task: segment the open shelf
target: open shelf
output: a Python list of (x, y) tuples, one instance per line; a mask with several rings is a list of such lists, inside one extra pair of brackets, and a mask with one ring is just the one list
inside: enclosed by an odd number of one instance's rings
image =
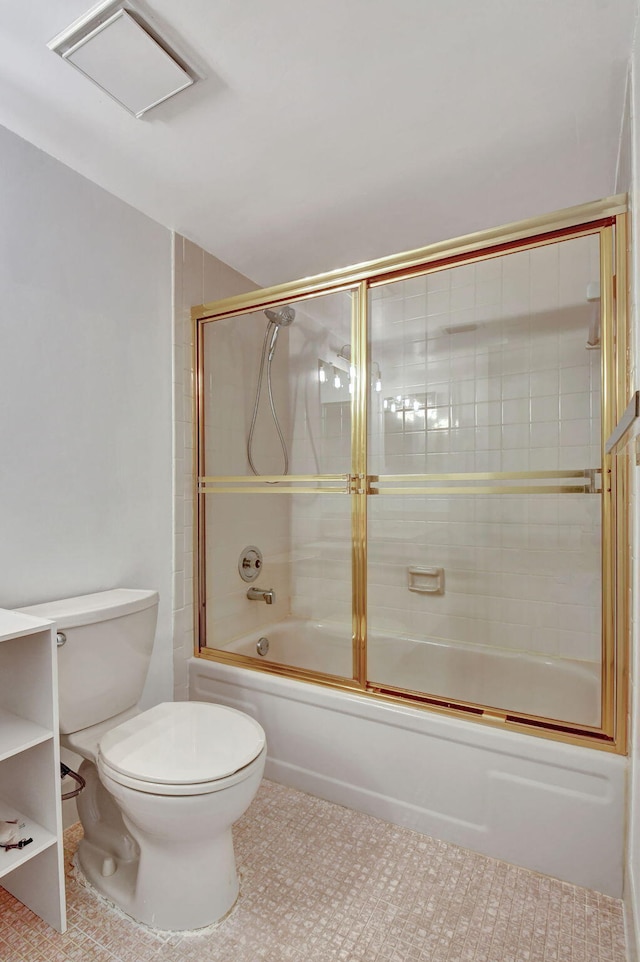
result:
[(13, 713), (0, 708), (0, 761), (12, 756), (54, 737), (52, 731), (26, 719), (19, 717)]
[(51, 846), (56, 844), (56, 835), (48, 831), (32, 819), (27, 818), (0, 799), (0, 819), (7, 820), (18, 819), (20, 824), (24, 824), (24, 828), (19, 831), (19, 838), (32, 838), (33, 842), (22, 849), (13, 849), (6, 851), (0, 848), (0, 879), (4, 876)]

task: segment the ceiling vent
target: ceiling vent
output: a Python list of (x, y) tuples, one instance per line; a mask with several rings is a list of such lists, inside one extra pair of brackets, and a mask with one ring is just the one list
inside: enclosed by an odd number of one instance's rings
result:
[(107, 0), (92, 9), (48, 43), (48, 47), (76, 68), (137, 118), (194, 83), (194, 79), (178, 56), (167, 45), (157, 32), (142, 21), (136, 10), (120, 1)]

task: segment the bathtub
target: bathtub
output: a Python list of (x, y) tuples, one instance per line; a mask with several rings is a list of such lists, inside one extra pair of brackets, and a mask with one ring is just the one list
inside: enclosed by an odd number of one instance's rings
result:
[[(622, 893), (625, 758), (615, 754), (491, 727), (406, 705), (199, 658), (189, 660), (190, 698), (233, 706), (255, 717), (267, 732), (268, 756), (265, 774), (270, 779), (460, 846), (620, 898)], [(323, 671), (350, 674), (351, 655), (343, 633), (321, 630), (320, 626), (289, 622), (234, 642), (226, 649), (255, 655), (258, 637), (270, 638), (269, 659)], [(471, 663), (459, 679), (460, 689), (447, 695), (491, 704), (495, 673), (500, 669), (502, 685), (521, 684), (520, 699), (535, 674), (536, 712), (559, 695), (545, 691), (545, 682), (554, 689), (553, 665), (534, 659), (518, 666), (514, 659), (534, 656), (507, 656), (500, 667), (497, 661)], [(403, 664), (415, 687), (416, 667), (428, 658), (433, 682), (451, 684), (458, 655), (480, 654), (433, 643), (419, 647), (405, 639), (372, 638), (370, 664), (392, 657), (395, 671)], [(585, 712), (594, 704), (594, 676), (585, 665), (564, 665), (581, 693)]]
[[(446, 641), (427, 641), (369, 631), (368, 642), (369, 678), (378, 687), (389, 685), (419, 691), (458, 701), (492, 707), (597, 727), (600, 719), (600, 679), (599, 664)], [(349, 677), (352, 671), (351, 628), (289, 619), (231, 642), (224, 650), (256, 657), (260, 660)], [(268, 653), (262, 656), (258, 652), (258, 641), (268, 639)]]

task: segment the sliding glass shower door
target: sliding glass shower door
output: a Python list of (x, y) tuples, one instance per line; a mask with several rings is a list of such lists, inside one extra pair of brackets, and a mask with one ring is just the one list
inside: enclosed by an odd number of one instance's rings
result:
[(370, 293), (370, 355), (374, 370), (381, 368), (383, 391), (371, 391), (369, 425), (369, 473), (375, 477), (369, 511), (368, 676), (375, 687), (407, 689), (506, 713), (512, 711), (598, 727), (601, 719), (601, 416), (600, 250), (598, 232), (445, 268), (374, 287)]
[(196, 598), (199, 650), (202, 656), (570, 741), (620, 751), (625, 738), (628, 544), (627, 461), (604, 445), (628, 403), (626, 288), (626, 224), (624, 203), (613, 199), (194, 309), (196, 409)]
[(353, 377), (350, 350), (354, 312), (353, 294), (348, 291), (258, 311), (235, 313), (199, 329), (201, 388), (199, 461), (200, 631), (209, 648), (232, 661), (236, 655), (264, 665), (284, 665), (297, 670), (350, 679), (353, 671), (352, 636), (351, 417)]

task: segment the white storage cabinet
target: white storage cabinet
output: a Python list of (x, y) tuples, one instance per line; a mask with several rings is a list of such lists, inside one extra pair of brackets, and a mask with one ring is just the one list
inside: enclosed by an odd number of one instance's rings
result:
[(0, 850), (0, 884), (58, 931), (65, 931), (66, 921), (62, 836), (60, 758), (59, 753), (56, 638), (52, 622), (0, 608), (0, 819), (18, 818), (26, 824), (19, 837), (32, 837), (33, 841), (22, 849)]

